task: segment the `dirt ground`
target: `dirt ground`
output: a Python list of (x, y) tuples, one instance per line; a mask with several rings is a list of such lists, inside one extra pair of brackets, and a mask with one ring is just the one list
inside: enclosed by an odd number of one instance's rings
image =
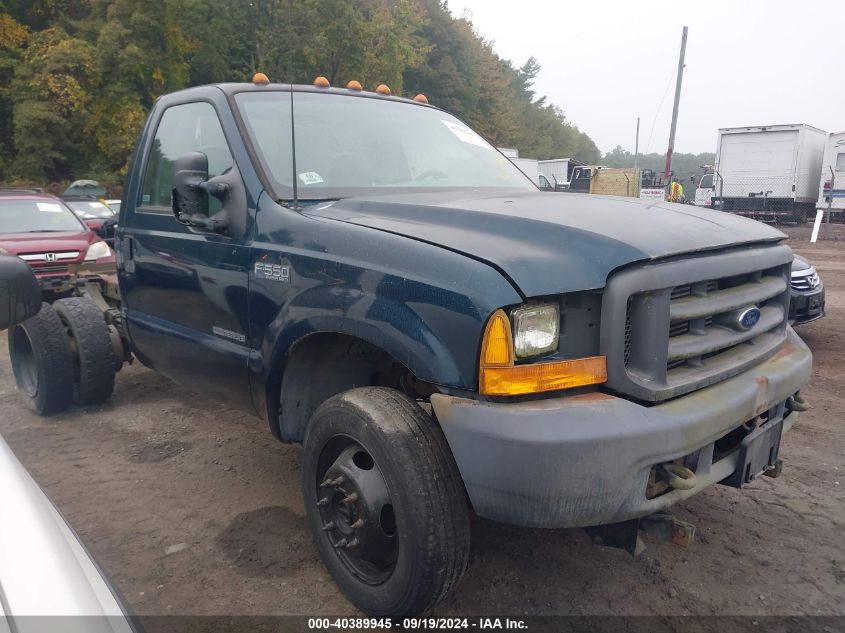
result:
[[(76, 410), (45, 420), (28, 413), (16, 396), (4, 335), (0, 347), (0, 433), (74, 527), (137, 614), (267, 615), (274, 614), (348, 615), (356, 613), (328, 577), (307, 531), (299, 486), (299, 447), (276, 443), (263, 422), (206, 401), (204, 397), (182, 389), (137, 364), (120, 372), (113, 398), (104, 406)], [(620, 550), (597, 547), (582, 530), (530, 531), (475, 519), (470, 567), (454, 599), (440, 609), (440, 614), (547, 615), (845, 615), (845, 427), (845, 225), (825, 226), (820, 243), (809, 245), (810, 226), (788, 229), (791, 245), (818, 267), (827, 289), (827, 317), (798, 331), (815, 353), (815, 378), (805, 393), (812, 407), (786, 437), (780, 453), (786, 464), (780, 479), (762, 478), (741, 491), (717, 486), (676, 507), (676, 515), (698, 526), (697, 540), (688, 550), (647, 536), (647, 550), (635, 560)]]

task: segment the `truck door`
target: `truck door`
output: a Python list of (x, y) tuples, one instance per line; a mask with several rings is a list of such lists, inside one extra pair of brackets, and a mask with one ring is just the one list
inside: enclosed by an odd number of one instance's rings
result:
[[(248, 386), (248, 353), (247, 268), (249, 260), (248, 235), (237, 238), (187, 226), (176, 221), (171, 204), (171, 192), (174, 180), (174, 160), (189, 152), (200, 152), (207, 157), (209, 178), (228, 173), (237, 168), (217, 111), (210, 101), (195, 101), (168, 106), (151, 126), (154, 136), (137, 158), (144, 171), (129, 193), (138, 197), (123, 226), (120, 246), (122, 257), (121, 286), (127, 322), (136, 352), (144, 363), (180, 383), (240, 408), (251, 408)], [(221, 211), (220, 201), (209, 198), (209, 216)]]

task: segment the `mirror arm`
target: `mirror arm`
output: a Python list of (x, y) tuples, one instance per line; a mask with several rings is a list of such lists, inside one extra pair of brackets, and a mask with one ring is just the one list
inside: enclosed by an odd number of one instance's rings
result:
[(188, 226), (199, 229), (217, 233), (221, 233), (225, 231), (227, 227), (227, 223), (222, 221), (199, 214), (180, 213), (177, 219), (181, 223)]

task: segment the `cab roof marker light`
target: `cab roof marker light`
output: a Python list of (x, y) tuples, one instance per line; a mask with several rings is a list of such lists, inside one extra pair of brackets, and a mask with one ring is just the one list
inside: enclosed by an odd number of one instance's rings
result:
[(319, 76), (314, 79), (313, 86), (320, 88), (329, 88), (330, 84), (329, 80), (323, 76)]
[(270, 81), (267, 75), (260, 72), (258, 72), (253, 75), (252, 82), (257, 85), (266, 85), (270, 83)]
[(375, 92), (382, 95), (392, 95), (391, 90), (388, 85), (384, 84), (379, 84), (376, 89)]
[(361, 91), (363, 90), (362, 84), (359, 81), (355, 80), (351, 80), (347, 83), (346, 87), (348, 90)]
[(426, 104), (430, 103), (425, 95), (420, 93), (416, 95), (413, 99), (414, 101), (425, 104)]

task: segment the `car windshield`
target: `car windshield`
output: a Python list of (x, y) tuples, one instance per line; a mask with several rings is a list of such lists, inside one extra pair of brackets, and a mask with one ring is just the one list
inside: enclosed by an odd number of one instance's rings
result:
[[(294, 92), (293, 101), (298, 194), (301, 199), (325, 199), (370, 194), (459, 189), (536, 189), (535, 185), (504, 156), (458, 119), (437, 109), (384, 99), (341, 95)], [(239, 93), (236, 99), (255, 149), (280, 198), (290, 197), (293, 179), (291, 132), (291, 94), (286, 92)]]
[(101, 202), (94, 200), (70, 200), (65, 202), (81, 219), (108, 219), (114, 217), (114, 211)]
[(46, 199), (42, 200), (24, 199), (0, 199), (0, 233), (5, 234), (47, 232), (78, 232), (84, 229), (77, 217), (64, 205), (56, 200)]

